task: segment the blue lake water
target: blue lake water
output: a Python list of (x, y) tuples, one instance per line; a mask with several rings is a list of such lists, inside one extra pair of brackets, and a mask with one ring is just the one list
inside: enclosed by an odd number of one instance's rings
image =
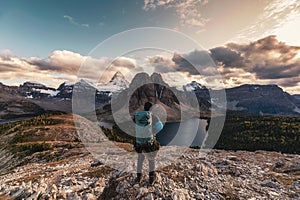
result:
[(166, 123), (162, 131), (159, 132), (156, 136), (157, 140), (159, 141), (162, 146), (169, 146), (173, 145), (180, 146), (201, 146), (206, 136), (207, 132), (206, 133), (207, 120), (199, 119), (192, 119), (182, 122)]

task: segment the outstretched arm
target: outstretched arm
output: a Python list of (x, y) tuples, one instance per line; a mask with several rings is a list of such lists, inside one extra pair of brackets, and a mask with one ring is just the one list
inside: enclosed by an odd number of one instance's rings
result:
[(155, 136), (159, 131), (161, 131), (163, 127), (163, 125), (158, 116), (153, 115), (152, 118), (152, 129)]

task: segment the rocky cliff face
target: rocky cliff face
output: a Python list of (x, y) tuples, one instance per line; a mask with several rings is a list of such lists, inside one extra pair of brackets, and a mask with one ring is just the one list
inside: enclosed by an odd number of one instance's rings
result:
[(165, 82), (160, 74), (154, 73), (150, 76), (146, 73), (138, 73), (133, 79), (128, 89), (124, 90), (120, 93), (113, 97), (113, 105), (115, 110), (128, 109), (128, 108), (123, 108), (124, 102), (130, 96), (129, 102), (129, 111), (131, 115), (138, 110), (143, 109), (143, 105), (148, 101), (154, 104), (158, 104), (163, 107), (166, 111), (167, 115), (167, 121), (181, 121), (181, 112), (185, 113), (184, 115), (190, 117), (188, 118), (199, 117), (201, 113), (195, 109), (198, 105), (201, 112), (209, 113), (210, 106), (208, 90), (205, 90), (208, 95), (202, 97), (204, 90), (182, 91), (175, 88), (171, 87)]
[(32, 98), (36, 99), (47, 98), (57, 96), (55, 95), (59, 92), (55, 89), (50, 87), (48, 87), (42, 84), (34, 82), (26, 82), (19, 86), (18, 90), (18, 94), (27, 98)]
[[(140, 108), (148, 101), (155, 103), (160, 103), (168, 107), (173, 107), (178, 109), (179, 107), (179, 102), (173, 91), (170, 90), (168, 84), (164, 82), (160, 74), (154, 73), (150, 76), (149, 75), (145, 73), (141, 73), (136, 75), (131, 84), (129, 90), (134, 90), (134, 91), (130, 99), (130, 109), (135, 110)], [(136, 86), (139, 85), (140, 87)]]

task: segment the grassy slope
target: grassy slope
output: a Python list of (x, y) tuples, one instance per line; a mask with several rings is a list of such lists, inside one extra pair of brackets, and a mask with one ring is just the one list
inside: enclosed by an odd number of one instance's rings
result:
[(7, 124), (0, 124), (0, 143), (2, 152), (3, 151), (9, 152), (14, 158), (3, 164), (11, 165), (10, 169), (16, 165), (24, 164), (27, 162), (36, 161), (40, 162), (51, 161), (62, 159), (66, 156), (66, 154), (72, 155), (71, 150), (76, 154), (80, 153), (82, 146), (78, 137), (73, 121), (73, 116), (69, 114), (59, 114), (44, 114), (31, 119)]

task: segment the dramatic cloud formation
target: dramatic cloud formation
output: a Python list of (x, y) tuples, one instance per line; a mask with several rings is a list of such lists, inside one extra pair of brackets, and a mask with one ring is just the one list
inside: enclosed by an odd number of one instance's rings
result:
[(152, 9), (156, 9), (158, 7), (170, 8), (174, 8), (175, 9), (178, 16), (182, 25), (196, 26), (201, 27), (205, 25), (209, 20), (203, 17), (199, 11), (199, 8), (204, 5), (209, 1), (205, 0), (144, 0), (144, 5), (143, 9), (147, 11)]
[(212, 58), (213, 58), (215, 62), (221, 62), (224, 66), (229, 67), (234, 67), (232, 66), (239, 67), (244, 65), (244, 60), (242, 56), (237, 52), (228, 48), (224, 47), (218, 47), (210, 50)]
[(207, 76), (214, 75), (218, 72), (214, 71), (216, 70), (215, 64), (211, 58), (209, 52), (205, 51), (200, 51), (196, 50), (194, 51), (184, 55), (174, 54), (174, 55), (172, 59), (176, 64), (176, 68), (178, 71), (187, 72), (191, 75), (199, 75), (199, 74)]
[(222, 82), (222, 78), (217, 70), (217, 67), (212, 59), (208, 51), (202, 51), (196, 50), (186, 54), (181, 54), (175, 53), (171, 56), (161, 55), (152, 56), (147, 58), (147, 66), (154, 67), (154, 71), (162, 73), (165, 80), (172, 86), (179, 87), (192, 81), (190, 80), (195, 80), (202, 84), (212, 88), (217, 88), (219, 89), (224, 87)]
[(89, 24), (83, 24), (77, 22), (77, 20), (76, 22), (74, 18), (68, 15), (64, 15), (63, 18), (67, 19), (69, 22), (70, 23), (76, 26), (80, 27), (89, 28)]
[(99, 80), (99, 74), (105, 74), (101, 77), (101, 81), (108, 81), (115, 72), (118, 71), (134, 70), (137, 66), (135, 60), (130, 58), (121, 57), (114, 60), (104, 57), (97, 59), (80, 55), (80, 54), (64, 50), (58, 50), (51, 53), (48, 58), (42, 59), (34, 57), (28, 58), (20, 58), (4, 52), (0, 53), (0, 79), (7, 80), (38, 80), (41, 82), (52, 82), (52, 86), (56, 86), (66, 80), (73, 82), (78, 78), (86, 78), (95, 81)]
[(164, 73), (171, 72), (181, 72), (186, 73), (191, 76), (192, 75), (200, 75), (198, 74), (207, 75), (215, 75), (216, 73), (215, 68), (216, 70), (215, 65), (208, 51), (200, 51), (196, 50), (187, 54), (183, 54), (181, 55), (177, 53), (174, 53), (173, 57), (171, 58), (165, 56), (159, 55), (151, 57), (148, 57), (147, 62), (148, 60), (148, 65), (151, 66), (155, 67), (155, 71)]
[(282, 86), (293, 92), (297, 91), (300, 92), (300, 47), (296, 46), (290, 46), (277, 40), (275, 36), (269, 36), (259, 40), (245, 44), (230, 43), (225, 46), (227, 47), (219, 47), (210, 50), (212, 56), (220, 67), (219, 68), (224, 78), (224, 82), (228, 85), (237, 85), (243, 83), (275, 84)]
[(117, 71), (121, 71), (130, 80), (137, 72), (145, 71), (152, 73), (153, 71), (162, 73), (165, 78), (171, 82), (170, 85), (179, 85), (194, 80), (211, 87), (220, 85), (222, 79), (226, 87), (231, 87), (243, 84), (277, 84), (286, 90), (293, 93), (300, 93), (300, 47), (296, 46), (290, 46), (277, 40), (276, 36), (269, 36), (256, 41), (241, 44), (235, 43), (230, 43), (222, 47), (218, 47), (205, 51), (197, 50), (184, 54), (164, 54), (145, 57), (120, 57), (113, 60), (107, 57), (93, 58), (69, 51), (63, 50), (58, 50), (53, 52), (45, 59), (35, 58), (37, 57), (23, 58), (13, 56), (9, 50), (3, 50), (0, 54), (0, 79), (5, 80), (15, 80), (20, 83), (26, 80), (36, 80), (41, 82), (50, 81), (56, 86), (65, 80), (74, 81), (78, 78), (84, 78), (95, 81), (107, 82), (113, 75)]
[[(275, 36), (269, 36), (253, 42), (243, 44), (231, 43), (227, 44), (226, 46), (213, 48), (209, 52), (196, 50), (187, 54), (180, 55), (175, 53), (172, 58), (159, 55), (147, 59), (149, 66), (154, 66), (156, 71), (164, 73), (176, 72), (180, 72), (182, 76), (201, 80), (209, 84), (209, 82), (215, 82), (218, 78), (218, 71), (222, 74), (223, 81), (227, 87), (231, 87), (243, 84), (255, 83), (260, 84), (277, 84), (292, 91), (300, 91), (300, 47), (294, 46), (290, 46), (277, 40)], [(215, 63), (217, 67), (213, 64)]]
[(226, 45), (228, 46), (217, 50), (211, 49), (212, 57), (217, 58), (216, 61), (221, 62), (225, 67), (238, 68), (243, 68), (245, 71), (250, 72), (255, 74), (257, 78), (264, 79), (271, 79), (288, 78), (297, 77), (300, 73), (300, 58), (298, 57), (300, 52), (300, 47), (286, 45), (286, 44), (277, 40), (275, 36), (268, 36), (268, 37), (261, 39), (257, 41), (246, 44), (239, 44), (231, 43)]

